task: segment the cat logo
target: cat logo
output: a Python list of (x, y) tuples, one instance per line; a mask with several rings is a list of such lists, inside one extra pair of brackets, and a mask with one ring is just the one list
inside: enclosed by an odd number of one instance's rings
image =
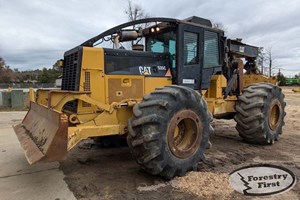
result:
[(151, 75), (151, 67), (146, 67), (140, 66), (139, 69), (140, 74), (143, 75)]

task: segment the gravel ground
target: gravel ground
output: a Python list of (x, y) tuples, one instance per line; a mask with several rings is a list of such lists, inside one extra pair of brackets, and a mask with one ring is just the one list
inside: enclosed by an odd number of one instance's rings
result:
[[(75, 148), (68, 156), (67, 160), (61, 163), (61, 168), (64, 172), (66, 176), (65, 180), (77, 199), (188, 199), (253, 199), (253, 197), (246, 197), (234, 191), (230, 186), (228, 182), (228, 174), (239, 167), (251, 164), (264, 163), (276, 164), (287, 168), (294, 172), (298, 180), (300, 179), (300, 94), (292, 92), (292, 88), (284, 88), (287, 105), (286, 109), (287, 115), (285, 119), (286, 123), (282, 134), (278, 142), (273, 145), (267, 146), (252, 145), (243, 142), (235, 129), (235, 122), (232, 120), (214, 120), (213, 124), (215, 132), (211, 139), (213, 147), (206, 151), (206, 161), (199, 163), (198, 172), (191, 172), (183, 177), (178, 177), (170, 181), (166, 181), (158, 177), (149, 175), (139, 168), (130, 154), (129, 149), (125, 146), (117, 148), (95, 148), (87, 149)], [(283, 194), (263, 198), (266, 199), (300, 199), (300, 184), (298, 184), (291, 190)]]

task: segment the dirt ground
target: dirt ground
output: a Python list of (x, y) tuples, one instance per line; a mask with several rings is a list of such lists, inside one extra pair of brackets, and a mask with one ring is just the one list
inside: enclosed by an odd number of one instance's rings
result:
[[(282, 88), (285, 94), (286, 108), (286, 115), (283, 133), (277, 142), (273, 145), (266, 146), (252, 145), (243, 142), (235, 129), (235, 124), (234, 120), (214, 120), (213, 125), (216, 133), (211, 137), (212, 148), (206, 151), (206, 161), (199, 163), (198, 172), (189, 172), (186, 176), (177, 178), (171, 181), (166, 181), (159, 177), (152, 176), (144, 172), (136, 163), (130, 153), (129, 149), (125, 146), (117, 148), (95, 148), (87, 149), (77, 148), (73, 150), (65, 161), (61, 163), (61, 168), (66, 176), (65, 180), (71, 190), (78, 199), (185, 199), (253, 199), (244, 196), (232, 190), (228, 183), (228, 174), (239, 167), (251, 164), (266, 163), (283, 166), (293, 171), (299, 181), (300, 179), (300, 94), (292, 92), (293, 87)], [(270, 197), (266, 197), (263, 199), (300, 199), (300, 184), (298, 183), (291, 191), (278, 195)]]

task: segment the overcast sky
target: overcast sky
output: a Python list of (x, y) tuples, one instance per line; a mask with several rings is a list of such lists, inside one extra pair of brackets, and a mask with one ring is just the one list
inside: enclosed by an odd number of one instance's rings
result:
[[(123, 13), (128, 1), (122, 0), (90, 0), (86, 1), (78, 0), (0, 0), (0, 56), (4, 58), (7, 64), (12, 68), (19, 68), (20, 70), (35, 69), (43, 67), (51, 67), (58, 59), (62, 58), (65, 51), (70, 49), (92, 37), (114, 26), (127, 21), (127, 16)], [(268, 49), (272, 48), (274, 59), (274, 65), (279, 68), (286, 75), (292, 75), (300, 72), (300, 0), (275, 0), (271, 1), (263, 0), (205, 0), (174, 0), (170, 1), (156, 0), (132, 0), (132, 2), (140, 5), (151, 17), (167, 17), (183, 19), (194, 15), (210, 19), (215, 22), (220, 22), (225, 25), (227, 32), (227, 36), (231, 38), (243, 38), (243, 42)]]

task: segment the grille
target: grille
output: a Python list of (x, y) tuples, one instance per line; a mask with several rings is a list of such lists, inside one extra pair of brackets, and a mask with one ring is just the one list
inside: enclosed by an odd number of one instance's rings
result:
[(78, 58), (78, 52), (77, 52), (66, 55), (65, 54), (64, 63), (63, 73), (62, 84), (62, 90), (68, 90), (75, 91), (79, 89), (75, 86), (79, 85), (76, 83), (80, 80), (77, 80)]
[[(85, 78), (84, 87), (84, 91), (90, 91), (90, 72), (85, 72)], [(90, 107), (92, 106), (88, 103), (84, 102), (82, 102), (82, 106), (85, 107)]]
[[(61, 90), (78, 91), (79, 89), (79, 84), (80, 64), (81, 66), (80, 57), (80, 53), (79, 55), (80, 50), (81, 49), (77, 48), (65, 53), (64, 58), (64, 64), (62, 82)], [(78, 102), (77, 100), (69, 102), (65, 105), (65, 109), (75, 112), (77, 112), (77, 108)]]

